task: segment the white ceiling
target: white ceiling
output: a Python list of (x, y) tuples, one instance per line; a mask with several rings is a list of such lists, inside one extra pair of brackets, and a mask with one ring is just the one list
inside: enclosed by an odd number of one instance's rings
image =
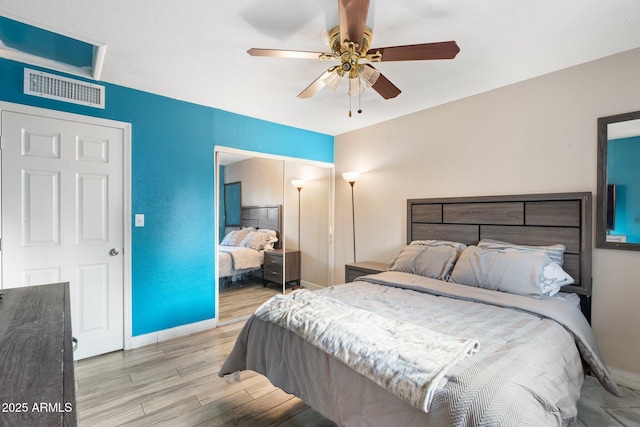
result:
[(348, 118), (349, 100), (344, 81), (335, 93), (325, 88), (310, 99), (299, 99), (296, 95), (334, 63), (320, 60), (251, 57), (245, 52), (251, 47), (329, 52), (326, 32), (338, 24), (337, 0), (240, 0), (224, 1), (198, 0), (181, 1), (175, 0), (0, 0), (0, 11), (34, 24), (49, 27), (107, 44), (102, 80), (112, 83), (287, 125), (333, 135), (339, 134), (585, 62), (640, 47), (640, 0), (435, 0), (371, 1), (368, 24), (373, 31), (372, 47), (378, 47), (455, 40), (462, 50), (453, 61), (386, 62), (374, 65), (403, 92), (396, 99), (384, 100), (372, 89), (365, 90), (361, 98), (362, 114), (357, 114), (358, 98), (352, 98), (353, 117)]

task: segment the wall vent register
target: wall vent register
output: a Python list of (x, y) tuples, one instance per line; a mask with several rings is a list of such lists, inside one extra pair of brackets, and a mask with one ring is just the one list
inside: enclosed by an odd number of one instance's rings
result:
[(80, 80), (71, 79), (52, 74), (25, 68), (24, 73), (24, 93), (31, 95), (99, 108), (105, 108), (105, 86), (85, 82)]

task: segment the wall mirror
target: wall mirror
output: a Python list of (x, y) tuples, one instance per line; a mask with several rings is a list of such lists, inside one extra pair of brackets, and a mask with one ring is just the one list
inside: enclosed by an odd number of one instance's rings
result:
[(224, 183), (224, 201), (223, 205), (224, 219), (224, 223), (226, 227), (239, 227), (241, 224), (241, 202), (242, 198), (241, 189), (241, 182)]
[[(333, 262), (331, 239), (333, 215), (333, 164), (294, 159), (216, 146), (215, 157), (216, 178), (217, 228), (216, 253), (217, 315), (220, 325), (246, 319), (261, 304), (276, 293), (289, 292), (297, 286), (313, 289), (331, 285)], [(275, 247), (262, 253), (262, 267), (249, 271), (239, 271), (233, 267), (226, 254), (230, 249), (221, 244), (225, 236), (244, 226), (254, 226), (279, 230), (279, 240)], [(227, 218), (232, 205), (241, 210), (239, 225), (236, 218)], [(241, 189), (232, 198), (227, 191), (238, 187), (241, 182)], [(301, 187), (300, 192), (291, 182), (295, 180)], [(247, 221), (248, 217), (259, 222)], [(268, 222), (275, 219), (278, 224)]]
[(597, 155), (598, 159), (596, 227), (596, 247), (601, 248), (632, 250), (640, 250), (640, 168), (637, 163), (640, 158), (640, 111), (598, 118), (598, 148)]
[[(284, 292), (285, 287), (280, 274), (264, 280), (262, 272), (265, 260), (265, 250), (244, 246), (247, 242), (223, 241), (227, 235), (244, 227), (250, 227), (273, 230), (278, 233), (278, 242), (272, 245), (274, 251), (283, 250), (284, 236), (284, 220), (283, 213), (284, 195), (283, 191), (284, 169), (284, 162), (279, 159), (263, 157), (256, 153), (238, 153), (216, 152), (216, 167), (218, 179), (218, 237), (216, 247), (216, 282), (218, 287), (217, 302), (218, 306), (217, 315), (220, 324), (230, 323), (247, 318), (260, 305), (275, 294)], [(236, 188), (236, 183), (241, 183), (242, 191), (229, 198), (228, 188)], [(238, 219), (226, 218), (231, 209), (238, 209)]]
[(323, 165), (286, 160), (285, 165), (285, 223), (286, 247), (295, 252), (300, 259), (297, 271), (301, 286), (311, 289), (332, 285), (331, 277), (333, 259), (331, 245), (333, 190), (333, 168)]

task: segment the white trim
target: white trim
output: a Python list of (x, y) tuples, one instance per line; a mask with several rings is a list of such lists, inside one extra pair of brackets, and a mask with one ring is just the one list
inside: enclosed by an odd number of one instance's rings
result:
[(129, 343), (130, 347), (128, 349), (136, 348), (165, 341), (184, 336), (190, 335), (212, 329), (217, 327), (218, 323), (216, 319), (209, 319), (192, 323), (154, 332), (142, 335), (131, 337)]
[[(301, 286), (306, 289), (311, 290), (316, 290), (323, 289), (326, 287), (324, 286), (318, 285), (318, 284), (301, 280), (300, 283)], [(327, 287), (330, 286), (329, 284)]]
[(334, 163), (310, 160), (306, 159), (272, 154), (239, 149), (218, 145), (214, 145), (214, 151), (217, 152), (240, 155), (251, 157), (256, 157), (279, 160), (286, 161), (293, 161), (300, 164), (313, 165), (325, 168), (334, 168)]
[(608, 367), (609, 370), (617, 383), (622, 386), (635, 390), (640, 391), (640, 374), (634, 373), (617, 368), (613, 367)]
[(71, 121), (121, 129), (123, 133), (123, 217), (123, 291), (123, 328), (123, 348), (127, 350), (132, 336), (132, 275), (131, 243), (132, 238), (131, 231), (131, 145), (132, 141), (131, 134), (131, 123), (117, 121), (54, 110), (45, 109), (31, 106), (0, 101), (0, 112), (7, 111), (40, 116), (55, 119)]

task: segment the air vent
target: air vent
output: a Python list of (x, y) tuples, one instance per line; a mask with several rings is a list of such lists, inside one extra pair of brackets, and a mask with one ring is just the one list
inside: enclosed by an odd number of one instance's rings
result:
[(24, 93), (36, 96), (68, 102), (99, 108), (104, 108), (105, 102), (105, 87), (100, 85), (93, 84), (78, 80), (71, 79), (51, 74), (25, 68), (24, 73)]

